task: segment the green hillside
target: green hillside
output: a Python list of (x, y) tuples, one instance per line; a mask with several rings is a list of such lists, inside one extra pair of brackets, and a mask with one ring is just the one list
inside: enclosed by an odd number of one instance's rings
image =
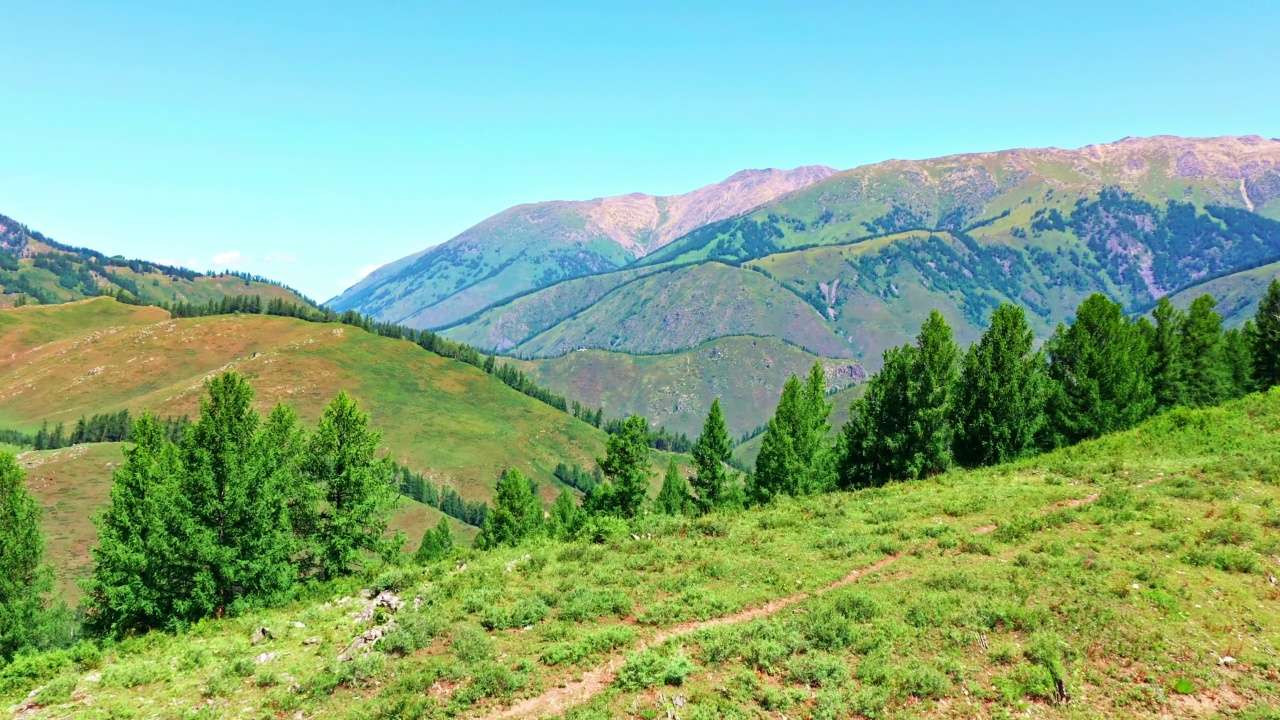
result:
[[(725, 337), (674, 354), (638, 355), (598, 350), (585, 350), (546, 360), (518, 361), (518, 366), (540, 384), (568, 397), (592, 398), (592, 405), (602, 407), (606, 417), (622, 417), (636, 412), (672, 432), (697, 436), (713, 399), (719, 397), (731, 432), (735, 437), (752, 430), (768, 420), (776, 405), (783, 383), (792, 374), (804, 375), (818, 357), (775, 338)], [(835, 389), (863, 379), (862, 367), (848, 360), (823, 359), (827, 377)]]
[[(395, 571), (376, 580), (327, 586), (287, 606), (201, 624), (177, 635), (155, 634), (108, 645), (102, 654), (54, 652), (0, 671), (0, 693), (24, 717), (109, 717), (154, 708), (156, 714), (219, 716), (236, 714), (343, 717), (763, 717), (929, 716), (1172, 717), (1206, 712), (1264, 718), (1280, 710), (1275, 655), (1280, 643), (1280, 611), (1271, 577), (1280, 558), (1280, 390), (1210, 409), (1174, 411), (1128, 431), (1016, 463), (867, 490), (779, 500), (751, 511), (698, 518), (644, 517), (630, 531), (567, 543), (546, 541)], [(360, 588), (389, 589), (407, 603), (379, 609)]]
[(635, 353), (667, 352), (694, 347), (717, 337), (748, 334), (771, 335), (825, 357), (848, 357), (847, 343), (829, 329), (814, 309), (800, 298), (757, 273), (718, 263), (706, 263), (641, 277), (608, 293), (593, 305), (517, 346), (513, 353), (527, 357), (555, 356), (587, 347)]
[(146, 304), (175, 303), (180, 302), (200, 305), (226, 297), (259, 295), (266, 302), (276, 299), (299, 305), (309, 305), (313, 303), (287, 287), (256, 277), (225, 273), (206, 274), (144, 261), (105, 256), (98, 252), (57, 243), (7, 217), (0, 216), (0, 308), (11, 307), (23, 296), (23, 301), (52, 304), (123, 292)]
[(107, 297), (63, 305), (26, 307), (0, 312), (0, 344), (7, 352), (0, 359), (0, 427), (34, 432), (42, 422), (72, 424), (82, 416), (128, 409), (135, 412), (148, 409), (162, 416), (194, 415), (205, 377), (232, 368), (251, 380), (263, 410), (283, 401), (293, 406), (310, 423), (340, 388), (349, 391), (371, 416), (374, 426), (383, 432), (385, 446), (399, 461), (432, 478), (435, 484), (449, 483), (470, 499), (487, 499), (501, 470), (515, 465), (544, 485), (550, 501), (554, 496), (552, 472), (558, 462), (586, 462), (602, 451), (603, 432), (516, 391), (471, 365), (434, 355), (409, 342), (376, 336), (354, 327), (261, 315), (227, 315), (173, 320), (162, 309), (123, 305)]
[(1229, 327), (1239, 327), (1256, 314), (1259, 301), (1271, 280), (1280, 278), (1280, 261), (1211, 279), (1170, 295), (1170, 299), (1178, 308), (1186, 309), (1195, 297), (1206, 293), (1218, 300), (1218, 312), (1223, 315), (1225, 325)]

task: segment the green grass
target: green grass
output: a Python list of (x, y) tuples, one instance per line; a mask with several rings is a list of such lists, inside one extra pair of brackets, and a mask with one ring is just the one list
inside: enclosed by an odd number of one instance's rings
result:
[[(35, 717), (139, 715), (152, 708), (226, 716), (245, 714), (344, 717), (477, 717), (520, 698), (535, 698), (582, 678), (604, 677), (611, 686), (582, 707), (548, 706), (571, 717), (703, 717), (994, 716), (1167, 716), (1249, 708), (1259, 717), (1277, 711), (1280, 592), (1271, 583), (1280, 553), (1280, 390), (1211, 410), (1170, 412), (1132, 431), (1010, 465), (867, 490), (777, 502), (745, 513), (690, 519), (648, 517), (601, 542), (545, 543), (491, 553), (468, 552), (436, 565), (321, 588), (286, 607), (198, 625), (177, 636), (152, 634), (106, 648), (99, 681), (78, 683), (69, 703), (30, 712)], [(363, 601), (350, 598), (362, 587), (388, 586), (411, 602), (395, 616), (384, 644), (346, 663), (336, 658), (366, 626), (350, 620)], [(1, 685), (12, 702), (82, 665), (67, 655), (24, 666), (20, 678)], [(688, 626), (780, 600), (788, 601), (729, 625)], [(878, 561), (881, 565), (840, 587), (799, 599)], [(272, 629), (275, 638), (251, 647), (249, 637), (261, 625)], [(1072, 699), (1061, 704), (1057, 681)]]

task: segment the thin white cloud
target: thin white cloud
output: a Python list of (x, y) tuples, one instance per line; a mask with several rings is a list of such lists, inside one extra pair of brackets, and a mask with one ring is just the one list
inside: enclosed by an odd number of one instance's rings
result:
[(215, 254), (212, 258), (213, 265), (217, 268), (228, 268), (235, 267), (244, 263), (244, 258), (240, 251), (235, 250)]
[(380, 265), (374, 264), (363, 266), (358, 272), (354, 279), (348, 279), (340, 280), (337, 284), (338, 288), (344, 290), (354, 285), (380, 267)]

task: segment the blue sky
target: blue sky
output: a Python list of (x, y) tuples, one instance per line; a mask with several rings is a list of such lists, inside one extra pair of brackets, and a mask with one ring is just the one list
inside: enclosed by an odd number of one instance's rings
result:
[(278, 278), (323, 301), (366, 269), (439, 242), (511, 204), (550, 199), (580, 199), (636, 191), (663, 194), (687, 191), (747, 167), (852, 166), (888, 159), (1032, 146), (1072, 147), (1134, 135), (1280, 134), (1279, 2), (913, 3), (798, 2), (500, 3), (149, 2), (67, 3), (54, 1), (0, 7), (0, 94), (0, 211), (63, 242), (205, 269), (229, 266)]

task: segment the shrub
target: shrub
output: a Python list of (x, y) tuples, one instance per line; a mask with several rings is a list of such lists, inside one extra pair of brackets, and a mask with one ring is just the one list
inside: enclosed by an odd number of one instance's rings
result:
[(551, 666), (569, 663), (576, 664), (590, 656), (600, 653), (608, 652), (628, 644), (634, 639), (635, 631), (626, 627), (612, 627), (588, 634), (575, 642), (563, 642), (550, 645), (542, 654), (540, 659), (545, 664)]
[(848, 667), (840, 657), (824, 653), (809, 653), (795, 658), (788, 663), (788, 673), (792, 680), (805, 685), (825, 687), (837, 687), (843, 685), (849, 680), (850, 675)]
[(443, 625), (437, 615), (418, 612), (402, 612), (397, 619), (396, 626), (380, 640), (378, 646), (382, 651), (401, 656), (409, 654), (429, 644), (442, 631)]
[(18, 656), (9, 664), (0, 669), (0, 696), (27, 690), (42, 681), (52, 678), (71, 665), (71, 660), (68, 653), (61, 651)]
[(559, 616), (565, 620), (576, 621), (594, 620), (604, 616), (624, 617), (632, 612), (632, 603), (625, 593), (616, 589), (595, 590), (586, 588), (577, 588), (566, 596), (560, 605)]
[[(102, 686), (129, 689), (152, 683), (167, 677), (167, 668), (155, 662), (138, 661), (129, 663), (121, 663), (107, 666), (102, 674), (101, 681)], [(252, 669), (252, 659), (249, 660)]]
[(857, 591), (839, 595), (834, 600), (834, 607), (844, 617), (855, 622), (867, 622), (878, 616), (880, 612), (880, 604), (866, 592)]
[(371, 685), (376, 679), (385, 670), (386, 656), (379, 652), (368, 652), (357, 656), (348, 662), (339, 662), (333, 670), (339, 685), (350, 687), (365, 687)]
[(62, 675), (49, 682), (38, 690), (32, 700), (37, 706), (48, 706), (69, 702), (78, 683), (78, 677), (74, 675)]
[(454, 629), (451, 646), (454, 653), (463, 663), (471, 664), (487, 660), (493, 655), (493, 641), (480, 628), (473, 625), (462, 625)]
[(854, 628), (841, 612), (830, 604), (824, 603), (815, 606), (801, 621), (801, 630), (813, 647), (825, 650), (838, 650), (850, 646), (856, 638)]
[(940, 671), (935, 668), (919, 662), (912, 662), (898, 674), (897, 686), (902, 693), (924, 699), (936, 699), (945, 695), (949, 689), (950, 684), (946, 676)]
[(1005, 675), (995, 678), (993, 682), (1003, 701), (1010, 703), (1029, 697), (1050, 700), (1056, 697), (1056, 687), (1052, 673), (1041, 665), (1022, 664), (1017, 666)]
[(497, 607), (490, 607), (482, 615), (481, 624), (485, 627), (492, 630), (500, 630), (518, 627), (525, 627), (533, 625), (544, 619), (550, 612), (548, 605), (540, 598), (536, 596), (530, 596), (521, 599), (511, 608)]
[(693, 672), (694, 667), (690, 660), (681, 652), (670, 658), (664, 657), (654, 650), (645, 650), (629, 655), (614, 683), (623, 691), (639, 691), (663, 684), (676, 686), (681, 685), (686, 677)]
[(376, 576), (372, 584), (372, 590), (376, 593), (384, 591), (400, 592), (411, 585), (417, 578), (417, 573), (403, 568), (392, 568)]

